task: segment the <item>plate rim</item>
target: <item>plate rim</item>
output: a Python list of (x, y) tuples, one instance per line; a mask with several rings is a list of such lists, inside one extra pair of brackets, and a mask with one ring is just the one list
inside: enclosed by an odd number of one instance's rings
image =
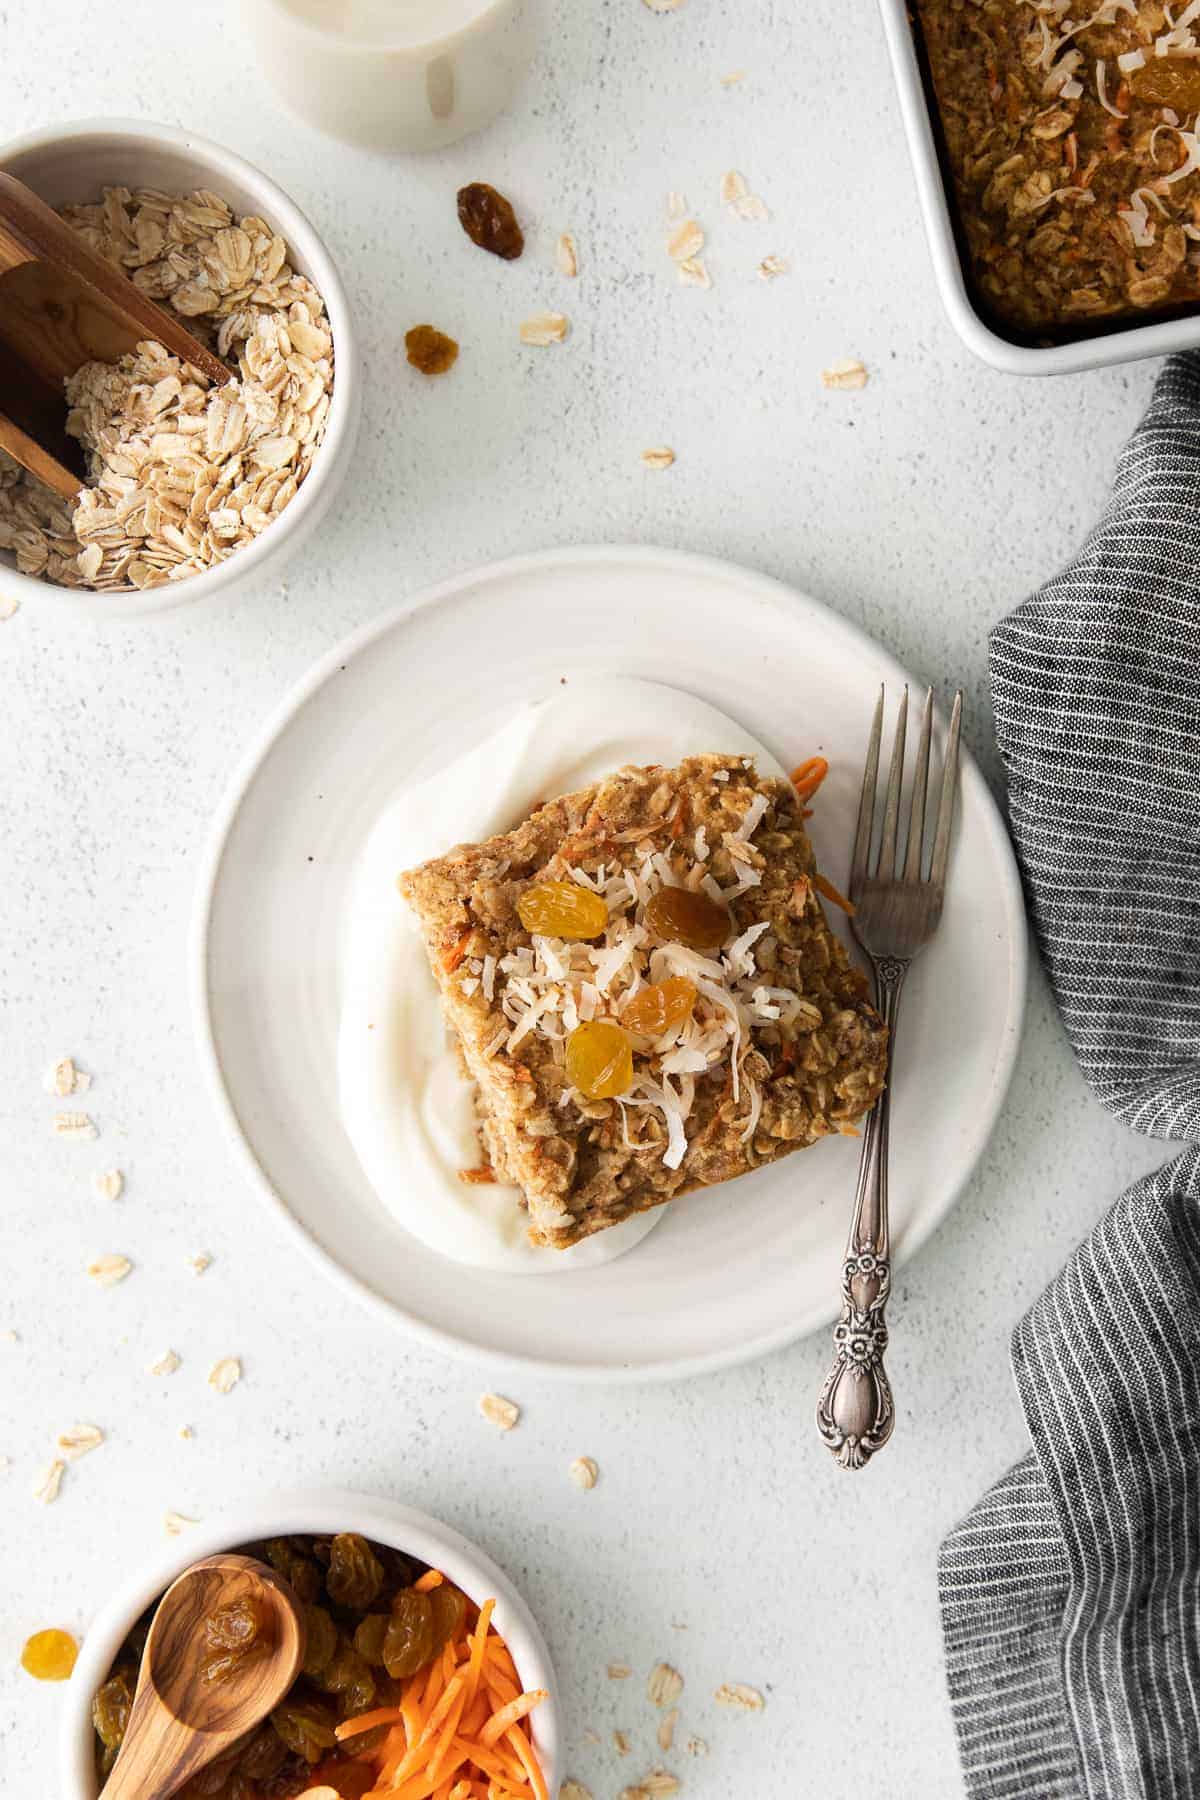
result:
[[(189, 927), (188, 962), (193, 1035), (207, 1087), (225, 1135), (252, 1188), (313, 1266), (372, 1314), (431, 1349), (455, 1360), (504, 1371), (596, 1386), (640, 1385), (696, 1377), (764, 1358), (821, 1329), (823, 1325), (776, 1326), (734, 1346), (647, 1364), (584, 1363), (489, 1349), (410, 1314), (357, 1277), (311, 1235), (273, 1183), (242, 1128), (223, 1076), (210, 1007), (208, 938), (215, 895), (229, 836), (250, 786), (287, 725), (340, 667), (407, 619), (483, 582), (568, 566), (637, 562), (684, 575), (737, 580), (772, 600), (798, 600), (822, 614), (850, 646), (886, 663), (893, 679), (911, 685), (907, 671), (883, 644), (824, 602), (791, 583), (725, 558), (655, 546), (592, 544), (527, 552), (471, 567), (406, 597), (348, 634), (320, 656), (269, 711), (234, 767), (206, 833)], [(999, 806), (973, 756), (964, 746), (962, 779), (978, 784), (984, 828), (1000, 847), (1004, 910), (1008, 918), (1008, 978), (1013, 1000), (987, 1107), (974, 1123), (964, 1170), (937, 1210), (909, 1234), (902, 1261), (915, 1257), (952, 1209), (981, 1160), (1009, 1093), (1020, 1047), (1027, 1004), (1029, 943), (1023, 892), (1014, 850)], [(835, 1270), (831, 1270), (829, 1324), (837, 1312)]]

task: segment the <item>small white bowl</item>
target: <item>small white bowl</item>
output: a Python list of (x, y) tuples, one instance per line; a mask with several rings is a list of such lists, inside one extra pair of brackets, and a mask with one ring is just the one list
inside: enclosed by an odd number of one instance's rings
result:
[(312, 282), (324, 298), (334, 341), (335, 379), (324, 440), (302, 487), (277, 520), (254, 541), (221, 564), (198, 575), (146, 591), (103, 593), (70, 589), (17, 573), (8, 554), (0, 552), (0, 595), (41, 610), (60, 610), (95, 620), (145, 618), (197, 602), (213, 600), (277, 575), (282, 564), (308, 539), (332, 502), (352, 455), (361, 409), (361, 383), (356, 335), (347, 296), (332, 259), (309, 220), (273, 181), (241, 157), (188, 131), (143, 121), (98, 119), (33, 132), (0, 147), (0, 168), (21, 179), (51, 206), (95, 201), (105, 186), (150, 187), (178, 194), (205, 187), (225, 198), (238, 213), (260, 215), (287, 241), (292, 265)]
[(199, 1559), (266, 1538), (296, 1534), (324, 1535), (350, 1529), (439, 1569), (476, 1604), (495, 1598), (494, 1625), (513, 1656), (523, 1689), (544, 1688), (550, 1696), (531, 1715), (532, 1734), (550, 1795), (557, 1795), (560, 1733), (557, 1683), (547, 1648), (531, 1612), (511, 1582), (486, 1555), (451, 1528), (400, 1503), (343, 1490), (322, 1488), (261, 1496), (189, 1529), (131, 1575), (102, 1607), (88, 1631), (67, 1690), (60, 1748), (61, 1793), (64, 1800), (97, 1800), (91, 1708), (93, 1695), (106, 1677), (129, 1630), (147, 1608), (183, 1570)]

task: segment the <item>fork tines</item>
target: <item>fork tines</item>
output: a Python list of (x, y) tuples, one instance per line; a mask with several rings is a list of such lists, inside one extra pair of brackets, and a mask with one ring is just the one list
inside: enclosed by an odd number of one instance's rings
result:
[[(922, 708), (920, 735), (914, 767), (902, 879), (906, 883), (925, 883), (939, 890), (944, 890), (957, 782), (963, 693), (956, 692), (947, 735), (939, 803), (928, 874), (923, 874), (925, 829), (929, 778), (934, 692), (929, 688)], [(850, 875), (850, 897), (855, 900), (864, 880), (893, 881), (896, 874), (907, 727), (908, 689), (906, 685), (901, 699), (889, 767), (876, 868), (870, 869), (876, 797), (886, 690), (881, 686), (870, 733)]]

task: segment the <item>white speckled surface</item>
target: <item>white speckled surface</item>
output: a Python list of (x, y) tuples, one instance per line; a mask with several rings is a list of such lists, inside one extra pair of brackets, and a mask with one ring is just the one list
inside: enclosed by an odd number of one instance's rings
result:
[[(183, 974), (196, 850), (225, 781), (260, 719), (322, 650), (394, 599), (456, 569), (514, 551), (576, 541), (639, 541), (710, 551), (797, 582), (872, 630), (922, 677), (967, 684), (973, 742), (992, 769), (983, 687), (987, 625), (1060, 560), (1089, 524), (1154, 373), (1145, 365), (1033, 386), (971, 363), (937, 312), (880, 39), (868, 9), (851, 55), (836, 0), (699, 0), (659, 17), (635, 0), (535, 0), (548, 28), (522, 106), (483, 139), (423, 161), (389, 162), (322, 142), (284, 115), (241, 53), (236, 13), (152, 5), (78, 0), (10, 0), (0, 7), (0, 77), (5, 133), (97, 112), (154, 116), (198, 128), (266, 166), (325, 232), (360, 310), (370, 378), (360, 452), (336, 519), (304, 566), (227, 612), (113, 630), (53, 627), (30, 605), (0, 629), (0, 705), (5, 719), (0, 898), (0, 1250), (4, 1271), (0, 1388), (5, 1603), (0, 1614), (0, 1790), (41, 1793), (60, 1697), (15, 1671), (26, 1632), (54, 1622), (83, 1629), (111, 1574), (158, 1537), (165, 1508), (204, 1515), (231, 1489), (332, 1479), (396, 1494), (451, 1520), (509, 1568), (542, 1619), (565, 1681), (572, 1770), (605, 1800), (657, 1758), (641, 1686), (607, 1683), (606, 1661), (672, 1659), (687, 1677), (682, 1726), (710, 1740), (706, 1763), (671, 1757), (695, 1800), (857, 1795), (867, 1766), (889, 1800), (937, 1800), (961, 1792), (943, 1689), (935, 1597), (934, 1548), (947, 1527), (1024, 1446), (1005, 1358), (1009, 1327), (1111, 1196), (1162, 1153), (1112, 1125), (1085, 1091), (1036, 980), (1023, 1057), (1001, 1128), (952, 1220), (896, 1282), (891, 1366), (903, 1416), (892, 1448), (862, 1479), (840, 1475), (814, 1439), (810, 1409), (828, 1354), (823, 1336), (757, 1366), (680, 1387), (609, 1393), (523, 1383), (521, 1428), (500, 1438), (474, 1415), (481, 1374), (431, 1358), (351, 1312), (282, 1239), (236, 1173), (197, 1078)], [(476, 177), (509, 190), (532, 229), (525, 261), (502, 267), (467, 246), (453, 215), (454, 188)], [(711, 293), (680, 289), (661, 250), (664, 195), (680, 188), (710, 232)], [(66, 1051), (94, 1072), (95, 1145), (53, 1140), (43, 1066)], [(55, 1433), (78, 1419), (100, 1423), (111, 1441), (69, 1473), (57, 1505), (42, 1509), (29, 1492)], [(428, 384), (402, 364), (403, 330), (428, 318), (463, 340), (451, 378)], [(716, 182), (736, 166), (773, 209), (769, 226), (720, 217)], [(516, 344), (518, 320), (546, 304), (571, 314), (571, 340), (540, 352)], [(769, 1697), (762, 1717), (722, 1715), (707, 1697), (725, 1679), (759, 1684)], [(852, 353), (873, 370), (863, 394), (824, 394), (818, 369)], [(108, 1293), (86, 1280), (85, 1263), (111, 1249), (133, 1257), (134, 1275)], [(246, 1379), (227, 1399), (204, 1385), (212, 1361), (241, 1355)], [(578, 238), (580, 281), (555, 275), (551, 247), (563, 228)], [(89, 1175), (116, 1163), (129, 1177), (119, 1204), (94, 1198)], [(581, 1745), (586, 1727), (633, 1732), (633, 1756)], [(582, 1495), (565, 1476), (576, 1454), (598, 1459), (601, 1485)], [(768, 250), (793, 258), (794, 272), (768, 287), (752, 271)], [(666, 441), (679, 455), (668, 474), (643, 471), (639, 451)], [(849, 1749), (848, 1709), (870, 1716), (870, 1749)], [(164, 1381), (144, 1369), (169, 1344), (184, 1366)], [(197, 1280), (185, 1259), (203, 1248), (214, 1265)]]

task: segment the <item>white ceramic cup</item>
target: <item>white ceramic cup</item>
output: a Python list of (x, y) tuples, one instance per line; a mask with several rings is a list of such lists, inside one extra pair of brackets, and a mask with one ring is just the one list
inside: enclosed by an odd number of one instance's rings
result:
[(309, 124), (350, 143), (381, 151), (419, 151), (444, 147), (490, 123), (510, 103), (528, 59), (522, 0), (242, 0), (243, 12), (263, 70), (287, 105)]
[(0, 147), (0, 168), (18, 177), (52, 206), (98, 200), (104, 186), (150, 187), (178, 194), (205, 187), (227, 199), (237, 213), (260, 215), (286, 239), (293, 266), (316, 286), (325, 302), (334, 341), (335, 379), (324, 441), (299, 492), (271, 526), (228, 560), (197, 575), (152, 589), (99, 593), (62, 587), (17, 573), (8, 554), (0, 551), (0, 594), (43, 614), (58, 611), (96, 621), (143, 619), (193, 603), (223, 598), (275, 574), (309, 537), (328, 510), (352, 456), (361, 410), (359, 352), (347, 295), (331, 257), (308, 219), (270, 178), (236, 154), (182, 129), (140, 121), (95, 119), (38, 131)]
[(199, 1559), (266, 1538), (294, 1534), (324, 1535), (350, 1529), (438, 1568), (476, 1604), (495, 1598), (494, 1626), (509, 1648), (524, 1689), (544, 1688), (549, 1696), (530, 1717), (532, 1736), (551, 1797), (557, 1795), (560, 1734), (557, 1683), (546, 1645), (531, 1612), (511, 1582), (485, 1554), (449, 1526), (397, 1502), (338, 1489), (317, 1489), (259, 1496), (191, 1528), (132, 1573), (103, 1604), (88, 1631), (67, 1690), (60, 1745), (61, 1792), (64, 1800), (95, 1800), (98, 1793), (91, 1712), (92, 1696), (107, 1676), (129, 1630), (147, 1608), (183, 1570)]

